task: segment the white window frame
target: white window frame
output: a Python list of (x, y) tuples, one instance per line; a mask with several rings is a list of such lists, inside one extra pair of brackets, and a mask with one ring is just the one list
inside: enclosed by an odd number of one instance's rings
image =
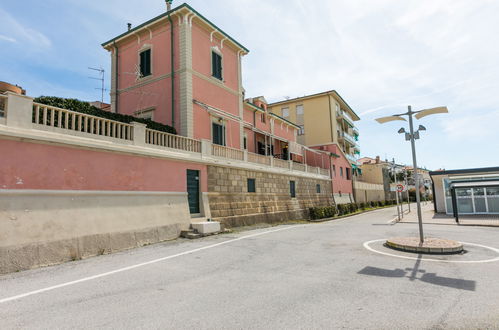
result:
[[(155, 120), (154, 119), (155, 107), (151, 107), (147, 108), (140, 110), (134, 112), (134, 116), (138, 118), (145, 119)], [(150, 118), (142, 117), (144, 114), (149, 114), (147, 113), (151, 113), (151, 117)]]
[[(300, 104), (296, 105), (296, 113), (297, 117), (299, 115), (304, 115), (304, 108), (303, 104)], [(301, 109), (301, 113), (299, 113), (299, 109)]]

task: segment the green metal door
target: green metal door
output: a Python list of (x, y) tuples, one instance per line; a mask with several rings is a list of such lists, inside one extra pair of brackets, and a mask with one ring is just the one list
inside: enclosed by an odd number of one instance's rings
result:
[(199, 200), (199, 170), (191, 170), (187, 169), (187, 184), (188, 200), (190, 212), (191, 214), (195, 214), (200, 213)]

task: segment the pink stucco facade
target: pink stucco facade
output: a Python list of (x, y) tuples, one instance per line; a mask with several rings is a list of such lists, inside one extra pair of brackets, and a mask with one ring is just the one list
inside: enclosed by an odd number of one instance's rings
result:
[[(272, 149), (275, 155), (282, 154), (288, 141), (296, 142), (295, 126), (273, 117), (267, 112), (266, 103), (259, 98), (255, 99), (255, 104), (260, 110), (250, 109), (242, 102), (243, 94), (241, 71), (241, 60), (247, 50), (201, 17), (193, 14), (187, 8), (172, 14), (173, 28), (173, 49), (175, 72), (173, 80), (174, 88), (174, 124), (172, 120), (172, 113), (171, 26), (169, 21), (164, 17), (142, 28), (138, 28), (112, 42), (105, 45), (112, 55), (117, 55), (112, 67), (117, 68), (116, 79), (116, 112), (140, 116), (143, 111), (152, 113), (152, 120), (174, 126), (179, 134), (201, 140), (213, 140), (213, 122), (224, 126), (224, 142), (226, 146), (239, 149), (243, 147), (243, 132), (246, 132), (247, 151), (258, 153), (257, 142), (273, 145)], [(138, 78), (136, 73), (140, 70), (140, 53), (149, 49), (151, 53), (151, 75)], [(222, 71), (222, 80), (213, 76), (213, 54), (221, 55)]]
[(109, 152), (94, 151), (76, 148), (1, 139), (0, 144), (0, 153), (10, 157), (0, 157), (0, 189), (32, 189), (55, 190), (87, 190), (110, 191), (150, 191), (187, 192), (186, 169), (200, 170), (200, 191), (207, 192), (207, 176), (206, 165), (173, 161), (142, 156), (134, 156)]
[[(346, 158), (340, 149), (335, 143), (326, 145), (314, 147), (314, 149), (318, 149), (332, 153), (337, 155), (340, 157), (331, 157), (330, 166), (331, 164), (331, 174), (333, 189), (333, 193), (338, 194), (353, 194), (352, 172), (352, 168), (350, 162)], [(347, 177), (347, 172), (349, 172), (349, 177)]]

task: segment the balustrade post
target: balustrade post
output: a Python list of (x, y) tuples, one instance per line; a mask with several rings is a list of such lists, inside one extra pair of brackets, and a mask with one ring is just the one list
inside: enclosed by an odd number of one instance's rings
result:
[(137, 146), (146, 146), (146, 124), (141, 123), (137, 122), (131, 122), (132, 128), (132, 130), (133, 144)]
[(33, 108), (33, 98), (26, 96), (10, 92), (6, 92), (7, 96), (7, 102), (5, 111), (6, 123), (7, 126), (29, 129), (32, 128)]
[(293, 170), (293, 161), (292, 160), (288, 160), (288, 162), (289, 170)]
[(204, 139), (202, 140), (201, 141), (201, 152), (203, 157), (212, 155), (212, 142), (209, 140)]
[(274, 167), (274, 157), (272, 155), (268, 156), (270, 157), (270, 167)]
[(243, 160), (246, 162), (248, 162), (248, 152), (247, 150), (243, 150)]

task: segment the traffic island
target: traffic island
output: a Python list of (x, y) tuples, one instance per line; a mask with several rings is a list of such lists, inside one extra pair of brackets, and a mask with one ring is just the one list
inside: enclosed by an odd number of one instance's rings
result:
[(424, 242), (421, 245), (419, 237), (398, 237), (394, 238), (391, 238), (386, 241), (385, 245), (390, 248), (401, 251), (407, 252), (429, 254), (458, 254), (464, 252), (463, 244), (457, 241), (445, 239), (437, 238), (425, 238)]

